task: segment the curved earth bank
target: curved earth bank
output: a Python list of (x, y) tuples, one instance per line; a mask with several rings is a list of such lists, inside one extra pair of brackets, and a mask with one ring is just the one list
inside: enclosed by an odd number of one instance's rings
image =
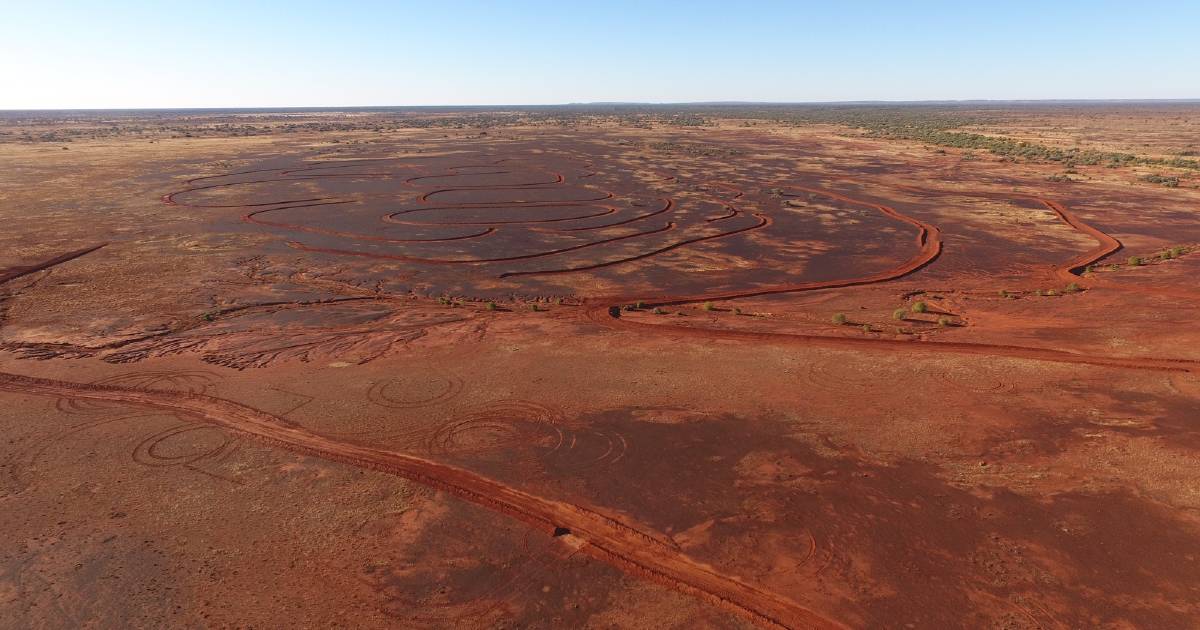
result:
[(268, 413), (224, 399), (199, 394), (104, 385), (82, 384), (0, 372), (0, 391), (75, 399), (107, 401), (163, 409), (193, 417), (290, 451), (395, 475), (447, 492), (540, 529), (587, 554), (637, 576), (650, 579), (715, 604), (767, 627), (800, 628), (840, 628), (845, 627), (779, 595), (764, 590), (691, 559), (658, 536), (621, 522), (588, 507), (538, 497), (464, 469), (407, 454), (368, 447), (328, 438)]

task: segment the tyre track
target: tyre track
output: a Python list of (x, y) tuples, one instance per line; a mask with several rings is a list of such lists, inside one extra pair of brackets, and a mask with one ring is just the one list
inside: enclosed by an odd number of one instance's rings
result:
[(75, 383), (0, 372), (0, 390), (23, 394), (117, 402), (183, 414), (293, 452), (395, 475), (438, 489), (523, 522), (561, 539), (580, 551), (635, 575), (669, 586), (743, 616), (763, 626), (793, 628), (839, 628), (843, 626), (777, 594), (765, 591), (690, 558), (656, 536), (587, 507), (536, 496), (467, 470), (407, 454), (331, 439), (281, 418), (235, 402), (202, 394)]
[(54, 257), (31, 265), (10, 267), (0, 270), (0, 285), (20, 277), (53, 267), (78, 258), (107, 246), (109, 242), (104, 242), (93, 246), (69, 252)]

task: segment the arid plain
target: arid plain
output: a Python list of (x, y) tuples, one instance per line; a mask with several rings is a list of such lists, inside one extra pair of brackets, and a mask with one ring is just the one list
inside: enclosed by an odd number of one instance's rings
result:
[(9, 627), (249, 627), (934, 628), (1190, 628), (1200, 622), (1200, 148), (1200, 105), (1059, 105), (1055, 106), (586, 108), (231, 112), (6, 113), (0, 123), (0, 515), (0, 624)]

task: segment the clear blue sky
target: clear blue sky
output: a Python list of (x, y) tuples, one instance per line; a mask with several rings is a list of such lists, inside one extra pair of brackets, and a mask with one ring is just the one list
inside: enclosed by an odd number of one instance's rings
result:
[(1028, 1), (688, 2), (570, 1), (314, 2), (303, 1), (95, 2), (0, 0), (0, 108), (303, 106), (556, 103), (595, 101), (793, 101), (1088, 98), (1200, 98), (1200, 1)]

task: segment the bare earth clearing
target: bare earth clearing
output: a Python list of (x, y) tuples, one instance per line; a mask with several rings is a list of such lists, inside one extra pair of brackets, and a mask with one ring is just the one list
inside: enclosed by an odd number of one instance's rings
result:
[(1200, 165), (1193, 165), (1200, 106), (1170, 105), (869, 110), (786, 108), (634, 109), (28, 114), (0, 117), (0, 429), (0, 618), (13, 627), (145, 626), (566, 627), (806, 627), (1189, 628), (1200, 620), (1200, 318)]

